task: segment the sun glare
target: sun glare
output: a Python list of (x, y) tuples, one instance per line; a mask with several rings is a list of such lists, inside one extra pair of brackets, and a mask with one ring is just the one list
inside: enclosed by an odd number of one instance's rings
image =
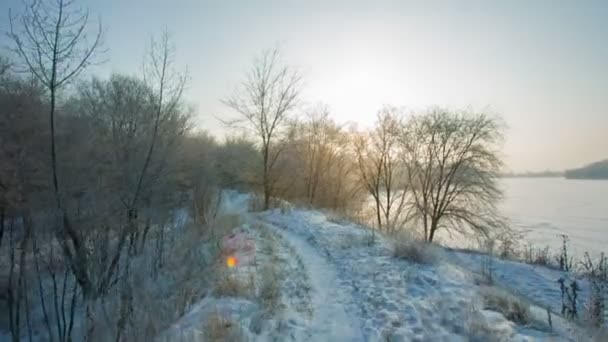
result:
[(229, 256), (226, 261), (227, 267), (232, 268), (238, 265), (238, 259), (236, 257), (232, 256)]

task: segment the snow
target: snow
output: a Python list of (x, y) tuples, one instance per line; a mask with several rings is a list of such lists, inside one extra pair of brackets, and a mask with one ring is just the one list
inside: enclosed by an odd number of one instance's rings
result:
[[(242, 214), (247, 223), (241, 228), (256, 240), (256, 265), (240, 267), (238, 271), (245, 278), (253, 274), (258, 292), (263, 276), (260, 271), (265, 265), (273, 265), (278, 270), (277, 277), (281, 291), (281, 306), (273, 313), (260, 305), (260, 298), (206, 298), (162, 335), (165, 340), (195, 336), (210, 313), (220, 310), (240, 324), (248, 341), (486, 341), (490, 340), (519, 341), (579, 341), (583, 335), (568, 321), (554, 314), (552, 333), (546, 326), (546, 308), (559, 313), (561, 296), (556, 280), (568, 274), (542, 267), (496, 259), (492, 260), (496, 285), (530, 301), (533, 320), (529, 325), (519, 325), (509, 320), (502, 314), (485, 307), (482, 296), (484, 285), (479, 283), (479, 274), (484, 255), (454, 251), (435, 247), (436, 263), (420, 264), (392, 257), (392, 241), (380, 235), (372, 242), (370, 231), (354, 224), (329, 222), (324, 212), (308, 210), (276, 210), (254, 214), (246, 212), (249, 196), (236, 193), (227, 193), (220, 207), (223, 212)], [(587, 297), (588, 285), (582, 280), (581, 298)]]
[(587, 250), (593, 258), (598, 258), (601, 252), (607, 252), (608, 238), (608, 202), (605, 197), (608, 192), (608, 180), (577, 180), (558, 178), (511, 178), (500, 180), (504, 193), (504, 199), (500, 206), (501, 212), (510, 220), (513, 227), (527, 233), (525, 239), (537, 247), (549, 246), (552, 252), (557, 251), (561, 248), (562, 241), (561, 234), (567, 234), (570, 239), (570, 255), (580, 260)]
[[(557, 270), (537, 265), (532, 265), (514, 261), (504, 260), (493, 258), (492, 263), (493, 272), (495, 281), (503, 287), (509, 288), (511, 292), (521, 296), (527, 297), (531, 301), (544, 308), (550, 308), (552, 312), (557, 313), (561, 312), (561, 293), (558, 281), (561, 278), (572, 280), (576, 279), (581, 289), (579, 293), (579, 299), (581, 303), (579, 311), (582, 315), (583, 308), (583, 304), (589, 296), (589, 282), (585, 279), (578, 279), (567, 272)], [(452, 262), (459, 264), (468, 269), (474, 272), (479, 269), (483, 261), (488, 256), (478, 253), (461, 252), (453, 251), (448, 253)]]
[(289, 241), (295, 250), (301, 257), (312, 281), (311, 297), (313, 318), (308, 324), (309, 336), (314, 336), (314, 340), (335, 341), (357, 341), (361, 340), (360, 324), (354, 316), (349, 316), (346, 311), (344, 305), (348, 300), (348, 293), (344, 293), (343, 287), (335, 286), (339, 283), (337, 274), (331, 265), (323, 258), (305, 241), (294, 234), (287, 231), (281, 231), (281, 236)]
[(249, 325), (255, 314), (259, 308), (257, 304), (252, 301), (240, 298), (219, 298), (207, 297), (192, 307), (190, 311), (157, 337), (155, 341), (203, 341), (206, 317), (214, 313), (218, 312), (224, 316), (229, 317), (237, 321), (244, 326)]
[(225, 214), (243, 214), (247, 213), (249, 205), (249, 201), (251, 197), (249, 194), (242, 193), (232, 190), (223, 190), (222, 192), (218, 215)]
[[(469, 341), (469, 321), (481, 317), (489, 320), (494, 333), (509, 340), (536, 340), (539, 336), (554, 337), (549, 333), (529, 327), (520, 327), (510, 322), (499, 313), (476, 309), (478, 299), (478, 288), (471, 273), (448, 262), (440, 262), (435, 265), (421, 265), (394, 259), (391, 254), (391, 243), (380, 237), (376, 244), (369, 246), (370, 238), (369, 232), (354, 225), (339, 225), (327, 221), (323, 213), (297, 210), (288, 215), (283, 215), (275, 211), (262, 217), (281, 229), (284, 236), (306, 260), (313, 260), (308, 263), (313, 281), (322, 284), (329, 268), (329, 275), (340, 280), (327, 287), (317, 286), (318, 291), (325, 291), (324, 298), (338, 292), (337, 299), (326, 302), (324, 307), (335, 307), (345, 311), (350, 320), (349, 327), (360, 323), (361, 335), (353, 339), (360, 341), (392, 340), (397, 341), (431, 340), (436, 341)], [(471, 318), (471, 312), (479, 312), (480, 316)], [(340, 324), (344, 325), (343, 316), (338, 316)], [(322, 334), (317, 340), (325, 340)]]

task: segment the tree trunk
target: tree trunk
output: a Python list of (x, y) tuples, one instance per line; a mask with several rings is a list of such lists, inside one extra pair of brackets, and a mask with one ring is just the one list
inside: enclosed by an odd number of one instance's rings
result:
[(264, 201), (264, 205), (263, 210), (268, 210), (270, 207), (270, 198), (271, 194), (269, 182), (270, 182), (269, 177), (269, 167), (268, 163), (269, 163), (268, 157), (269, 153), (269, 147), (266, 143), (263, 148), (263, 183)]
[(91, 342), (94, 338), (95, 328), (94, 312), (95, 308), (95, 301), (90, 298), (88, 298), (89, 296), (85, 294), (84, 302), (85, 306), (86, 328), (85, 341)]
[(140, 244), (138, 251), (138, 254), (142, 253), (145, 247), (145, 243), (151, 226), (151, 221), (150, 217), (146, 217), (146, 222), (142, 236)]
[[(50, 91), (51, 98), (50, 109), (50, 118), (51, 152), (51, 161), (52, 175), (54, 191), (57, 206), (60, 210), (61, 206), (60, 201), (58, 180), (57, 171), (56, 155), (55, 136), (55, 119), (54, 121), (55, 111), (56, 91), (54, 86), (51, 86)], [(54, 77), (55, 67), (53, 67), (53, 83), (54, 81)]]
[(0, 206), (0, 251), (1, 249), (4, 231), (5, 229), (5, 209), (3, 205), (1, 208)]
[(438, 226), (438, 224), (437, 220), (433, 218), (431, 221), (431, 226), (430, 228), (428, 242), (433, 242), (434, 236)]
[(428, 231), (428, 218), (426, 213), (424, 213), (423, 220), (424, 236), (425, 240), (429, 241), (428, 240), (429, 238)]
[[(14, 225), (14, 219), (11, 219), (9, 226), (9, 234), (8, 238), (9, 244), (9, 259), (10, 259), (8, 280), (7, 297), (9, 317), (9, 328), (13, 342), (19, 342), (20, 338), (20, 333), (18, 321), (19, 313), (19, 304), (20, 298), (15, 299), (14, 285), (15, 267), (15, 248), (13, 239)], [(14, 324), (16, 320), (18, 324)]]
[(74, 280), (72, 290), (72, 297), (70, 307), (70, 312), (69, 323), (67, 328), (66, 339), (67, 342), (71, 342), (72, 341), (72, 337), (71, 337), (73, 329), (75, 313), (76, 309), (76, 304), (78, 297), (78, 284), (75, 278)]
[(382, 220), (380, 210), (381, 212), (380, 205), (380, 200), (377, 196), (375, 203), (376, 201), (376, 214), (377, 218), (378, 230), (380, 230), (381, 232), (382, 226)]
[(116, 332), (115, 341), (119, 342), (123, 339), (123, 335), (126, 329), (127, 324), (132, 314), (133, 310), (133, 299), (132, 290), (131, 286), (129, 282), (129, 263), (127, 260), (126, 270), (125, 275), (122, 280), (122, 284), (120, 286), (120, 301), (119, 316), (116, 325)]
[(44, 292), (43, 288), (43, 284), (40, 265), (39, 260), (39, 252), (37, 248), (36, 238), (33, 237), (32, 251), (33, 253), (36, 271), (38, 284), (38, 291), (45, 325), (47, 329), (48, 337), (49, 341), (53, 342), (53, 335), (46, 305), (46, 301)]
[[(138, 237), (138, 231), (137, 222), (138, 212), (136, 208), (131, 207), (127, 212), (127, 229), (129, 237), (128, 255), (131, 256), (135, 254), (135, 250)], [(120, 253), (120, 251), (117, 252)]]

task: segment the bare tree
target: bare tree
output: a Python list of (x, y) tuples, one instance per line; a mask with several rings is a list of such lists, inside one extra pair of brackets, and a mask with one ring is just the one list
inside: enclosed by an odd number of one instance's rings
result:
[(396, 108), (385, 107), (378, 114), (376, 124), (371, 132), (359, 135), (355, 140), (355, 148), (360, 176), (365, 188), (373, 198), (375, 207), (376, 222), (379, 230), (384, 230), (388, 233), (392, 233), (397, 228), (399, 220), (403, 220), (404, 215), (403, 211), (407, 192), (407, 183), (403, 181), (403, 169), (398, 156), (398, 138), (402, 125), (400, 115)]
[(131, 206), (135, 206), (141, 194), (142, 186), (150, 165), (151, 160), (158, 140), (159, 130), (162, 124), (171, 118), (180, 110), (183, 92), (187, 81), (187, 74), (179, 72), (175, 70), (175, 49), (171, 41), (169, 34), (165, 31), (162, 35), (159, 41), (152, 39), (147, 61), (144, 65), (144, 79), (148, 85), (152, 90), (155, 101), (154, 106), (154, 124), (149, 146), (136, 186), (133, 192), (133, 196), (130, 202)]
[(211, 221), (217, 213), (217, 208), (220, 204), (221, 190), (217, 188), (219, 183), (214, 163), (214, 153), (217, 148), (217, 144), (214, 138), (205, 132), (202, 132), (197, 134), (184, 137), (183, 141), (181, 145), (178, 178), (177, 182), (182, 189), (192, 190), (192, 214), (194, 222), (198, 224), (206, 224)]
[(321, 106), (313, 109), (307, 113), (308, 122), (304, 127), (304, 142), (303, 151), (305, 163), (305, 170), (306, 200), (310, 205), (314, 205), (320, 183), (324, 173), (327, 172), (327, 166), (331, 161), (332, 147), (330, 142), (329, 111), (326, 106)]
[[(10, 63), (6, 57), (0, 56), (0, 77), (2, 77), (7, 73), (10, 68)], [(0, 186), (1, 188), (1, 184)]]
[(501, 192), (497, 185), (497, 179), (502, 163), (499, 157), (499, 145), (502, 140), (501, 126), (498, 120), (487, 115), (434, 109), (425, 114), (412, 117), (400, 138), (402, 149), (401, 156), (407, 170), (407, 178), (412, 194), (411, 208), (415, 211), (415, 222), (422, 223), (425, 239), (430, 242), (434, 240), (439, 229), (453, 230), (465, 233), (471, 230), (476, 233), (486, 234), (496, 228), (503, 226), (503, 222), (496, 209), (496, 204), (501, 196)]
[(92, 41), (88, 40), (89, 12), (80, 8), (73, 0), (40, 1), (27, 2), (24, 13), (17, 17), (9, 13), (10, 25), (11, 29), (9, 34), (14, 43), (15, 50), (27, 68), (45, 88), (49, 92), (50, 100), (49, 116), (50, 132), (52, 183), (59, 224), (58, 235), (63, 247), (64, 252), (86, 296), (91, 286), (86, 273), (86, 253), (85, 246), (77, 230), (73, 227), (62, 199), (58, 174), (55, 123), (55, 116), (58, 92), (92, 63), (96, 52), (100, 47), (102, 30), (100, 21)]
[(251, 184), (256, 184), (257, 174), (262, 164), (261, 159), (255, 144), (243, 137), (228, 137), (217, 149), (214, 154), (215, 166), (215, 172), (218, 177), (219, 184), (228, 188), (234, 188), (243, 190), (248, 189)]
[(10, 25), (11, 29), (9, 34), (14, 43), (16, 51), (28, 69), (49, 91), (50, 99), (49, 117), (51, 130), (51, 140), (52, 176), (57, 206), (61, 207), (58, 178), (57, 174), (55, 136), (55, 116), (57, 93), (93, 62), (94, 54), (100, 46), (102, 33), (101, 22), (92, 41), (88, 42), (87, 32), (89, 20), (89, 12), (78, 8), (73, 0), (64, 0), (50, 1), (38, 0), (26, 3), (25, 13), (15, 19), (9, 12)]
[(284, 175), (278, 187), (283, 197), (289, 200), (298, 201), (304, 201), (307, 205), (319, 208), (328, 208), (340, 211), (353, 208), (356, 201), (362, 199), (358, 195), (360, 187), (356, 178), (350, 136), (344, 125), (338, 124), (331, 119), (328, 107), (322, 104), (317, 104), (306, 110), (304, 117), (298, 120), (292, 120), (289, 124), (288, 140), (284, 148), (282, 156), (278, 162), (277, 170)]
[[(77, 104), (77, 111), (93, 123), (95, 129), (92, 137), (105, 149), (97, 150), (99, 164), (107, 162), (103, 187), (95, 189), (97, 194), (106, 198), (108, 212), (118, 211), (123, 214), (111, 221), (112, 215), (99, 210), (93, 216), (98, 218), (95, 224), (101, 223), (100, 229), (89, 234), (88, 239), (95, 248), (88, 253), (91, 257), (88, 269), (93, 288), (90, 296), (93, 301), (104, 294), (112, 285), (118, 283), (121, 293), (121, 309), (116, 329), (116, 340), (120, 340), (131, 311), (132, 291), (129, 280), (130, 257), (143, 250), (147, 234), (152, 224), (150, 216), (144, 218), (156, 194), (170, 179), (168, 165), (172, 159), (171, 155), (178, 140), (187, 128), (188, 113), (181, 101), (187, 74), (176, 72), (174, 62), (174, 49), (166, 32), (159, 41), (153, 39), (145, 63), (145, 76), (143, 81), (133, 77), (114, 75), (107, 81), (96, 80), (82, 85)], [(86, 335), (93, 336), (92, 323)], [(115, 208), (118, 202), (122, 208)], [(121, 275), (116, 274), (119, 267)]]
[(281, 65), (279, 59), (279, 51), (275, 49), (263, 53), (261, 57), (255, 60), (246, 80), (237, 93), (223, 102), (239, 114), (239, 118), (226, 122), (230, 126), (242, 129), (254, 135), (260, 142), (263, 162), (262, 175), (262, 186), (264, 197), (264, 209), (268, 209), (270, 205), (270, 200), (274, 193), (277, 180), (273, 172), (278, 158), (283, 148), (277, 141), (281, 139), (283, 133), (286, 120), (298, 103), (301, 87), (301, 77), (299, 73), (290, 67)]

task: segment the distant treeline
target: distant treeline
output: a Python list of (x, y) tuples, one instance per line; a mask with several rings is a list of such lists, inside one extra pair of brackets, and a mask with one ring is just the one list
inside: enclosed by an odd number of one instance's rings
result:
[(580, 168), (576, 169), (568, 170), (564, 173), (565, 178), (570, 179), (608, 179), (608, 159), (596, 162)]
[(511, 172), (503, 173), (502, 172), (501, 177), (506, 178), (535, 178), (558, 177), (562, 177), (564, 176), (564, 172), (560, 171), (552, 171), (546, 170), (548, 171), (534, 172), (525, 172), (517, 173)]

